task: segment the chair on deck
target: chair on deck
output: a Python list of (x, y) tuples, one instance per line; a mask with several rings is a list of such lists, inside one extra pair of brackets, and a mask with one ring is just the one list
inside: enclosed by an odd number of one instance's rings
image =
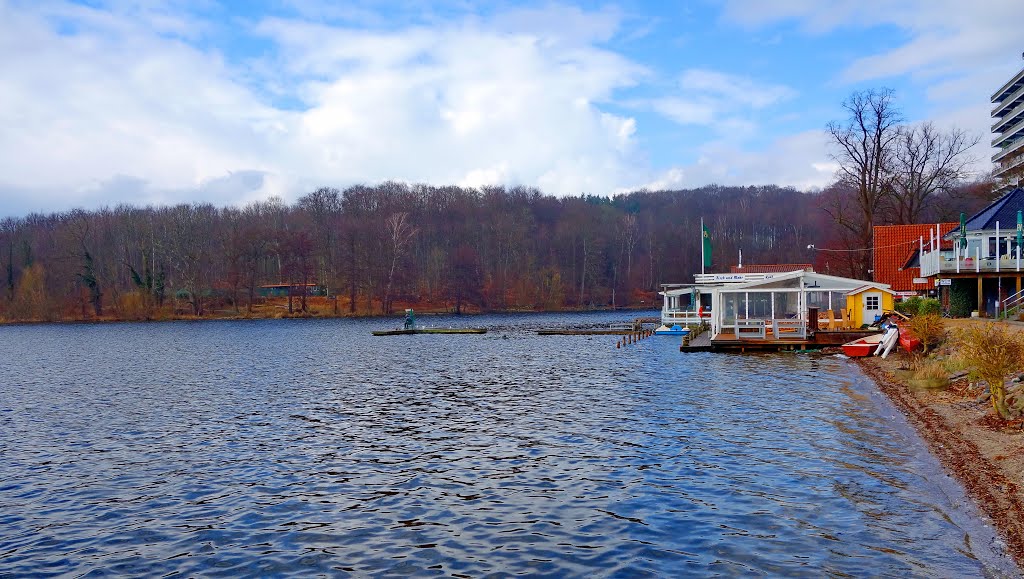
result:
[(827, 309), (827, 328), (830, 332), (839, 329), (840, 323), (836, 318), (834, 311), (831, 309)]
[(847, 309), (843, 311), (844, 315), (843, 316), (844, 319), (842, 329), (854, 329), (853, 313), (853, 309)]

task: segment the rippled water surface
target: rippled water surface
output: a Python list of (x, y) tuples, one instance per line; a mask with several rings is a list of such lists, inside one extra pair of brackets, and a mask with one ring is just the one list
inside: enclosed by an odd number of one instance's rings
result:
[(370, 331), (396, 323), (382, 320), (274, 321), (0, 327), (0, 575), (48, 574), (185, 575), (317, 574), (477, 576), (511, 574), (563, 576), (800, 575), (998, 576), (1015, 573), (961, 494), (867, 379), (845, 359), (804, 354), (739, 355), (678, 353), (678, 338), (656, 337), (616, 350), (614, 337), (537, 337), (537, 327), (621, 322), (630, 315), (534, 315), (426, 319), (427, 323), (490, 326), (488, 335), (370, 337)]

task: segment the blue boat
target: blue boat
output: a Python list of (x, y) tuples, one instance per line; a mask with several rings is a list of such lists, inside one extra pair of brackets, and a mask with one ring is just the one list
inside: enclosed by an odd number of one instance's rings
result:
[(676, 324), (670, 327), (666, 325), (662, 325), (654, 331), (655, 335), (684, 336), (690, 334), (690, 329)]

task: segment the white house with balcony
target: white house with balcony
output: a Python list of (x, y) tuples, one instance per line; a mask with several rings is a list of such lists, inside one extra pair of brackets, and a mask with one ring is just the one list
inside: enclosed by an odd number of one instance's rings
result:
[(1001, 197), (964, 222), (963, 226), (941, 237), (937, 225), (926, 238), (920, 238), (920, 267), (922, 276), (933, 280), (940, 288), (969, 282), (976, 286), (975, 306), (980, 315), (997, 315), (1007, 300), (1020, 299), (1022, 278), (1024, 269), (1024, 189), (1016, 188)]

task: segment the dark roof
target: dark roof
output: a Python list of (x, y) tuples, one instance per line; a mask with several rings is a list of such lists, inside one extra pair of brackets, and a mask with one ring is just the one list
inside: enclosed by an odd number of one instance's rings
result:
[(1016, 188), (998, 199), (977, 213), (966, 221), (966, 231), (994, 230), (998, 221), (1001, 228), (1015, 229), (1017, 221), (1017, 211), (1024, 210), (1024, 189)]
[(730, 273), (786, 273), (800, 270), (811, 272), (813, 268), (812, 264), (751, 264), (741, 267), (732, 265)]

